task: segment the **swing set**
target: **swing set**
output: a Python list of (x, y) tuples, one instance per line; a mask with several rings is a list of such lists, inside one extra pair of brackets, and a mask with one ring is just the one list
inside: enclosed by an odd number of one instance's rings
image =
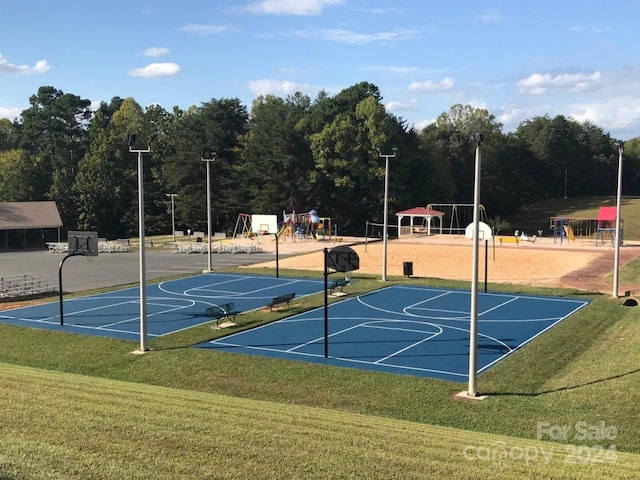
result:
[[(467, 225), (473, 222), (473, 218), (474, 204), (463, 204), (451, 203), (437, 204), (433, 203), (426, 206), (426, 210), (437, 210), (445, 214), (442, 220), (443, 229), (443, 233), (448, 232), (449, 235), (464, 235)], [(488, 224), (488, 217), (485, 209), (483, 205), (479, 205), (479, 209), (480, 221)], [(446, 223), (448, 218), (449, 226), (447, 230)]]

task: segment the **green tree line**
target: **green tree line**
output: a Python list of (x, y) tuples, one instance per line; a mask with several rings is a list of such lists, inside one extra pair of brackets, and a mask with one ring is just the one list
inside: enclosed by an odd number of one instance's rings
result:
[[(137, 234), (137, 155), (129, 150), (127, 135), (134, 132), (140, 149), (150, 144), (150, 152), (143, 154), (146, 228), (148, 234), (170, 233), (170, 193), (175, 193), (175, 223), (193, 230), (207, 230), (206, 165), (202, 156), (216, 154), (211, 166), (213, 230), (231, 232), (239, 213), (277, 214), (315, 210), (339, 226), (341, 234), (363, 234), (366, 221), (383, 222), (385, 162), (381, 155), (397, 148), (397, 157), (390, 159), (389, 188), (389, 212), (432, 203), (472, 203), (475, 153), (474, 132), (484, 134), (481, 201), (491, 216), (508, 215), (526, 203), (546, 198), (616, 194), (618, 154), (614, 139), (600, 127), (560, 116), (539, 116), (522, 122), (514, 132), (504, 133), (502, 125), (487, 110), (459, 104), (440, 114), (436, 121), (419, 131), (385, 109), (378, 86), (363, 81), (332, 96), (323, 91), (314, 99), (300, 93), (283, 98), (270, 95), (257, 97), (249, 109), (237, 99), (215, 98), (184, 110), (175, 107), (170, 111), (156, 105), (143, 108), (132, 98), (114, 98), (93, 110), (90, 101), (47, 85), (39, 88), (17, 120), (0, 119), (0, 201), (56, 201), (66, 229), (96, 230), (100, 236), (115, 238)], [(640, 137), (627, 141), (624, 151), (624, 195), (640, 192)]]

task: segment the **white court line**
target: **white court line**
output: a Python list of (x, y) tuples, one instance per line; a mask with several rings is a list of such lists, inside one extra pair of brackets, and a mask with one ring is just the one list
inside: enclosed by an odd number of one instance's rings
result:
[(443, 332), (441, 328), (441, 332), (435, 332), (431, 334), (431, 335), (404, 348), (399, 350), (392, 354), (378, 360), (373, 363), (379, 364), (402, 353), (403, 352), (413, 348), (426, 342), (439, 335)]
[(514, 296), (513, 298), (486, 310), (485, 310), (477, 315), (481, 316), (484, 315), (496, 309), (506, 305), (518, 299), (523, 298), (519, 296)]
[[(237, 292), (235, 297), (244, 297), (276, 288), (279, 288), (285, 286), (294, 284), (300, 282), (297, 280), (293, 280), (291, 281), (285, 282), (274, 285), (270, 285), (266, 287), (245, 292)], [(254, 296), (249, 298), (255, 298)], [(266, 298), (265, 296), (260, 298)], [(192, 289), (197, 290), (198, 288)]]
[[(360, 324), (368, 328), (384, 330), (399, 331), (412, 333), (425, 334), (438, 334), (442, 332), (433, 332), (427, 331), (408, 328), (389, 327), (377, 325)], [(412, 322), (415, 323), (420, 323), (424, 325), (433, 325), (428, 323), (418, 322)]]
[(191, 290), (195, 290), (197, 288), (208, 287), (242, 281), (244, 277), (233, 277), (228, 280), (209, 284), (201, 287), (196, 287), (185, 290), (175, 292), (177, 291), (168, 290), (164, 285), (173, 282), (180, 281), (178, 280), (173, 280), (161, 282), (156, 286), (159, 290), (169, 294), (176, 295), (180, 295), (191, 296), (187, 292)]
[[(194, 305), (184, 305), (182, 306), (174, 306), (174, 308), (170, 308), (154, 313), (147, 313), (147, 318), (172, 312), (185, 309), (190, 307)], [(136, 316), (138, 317), (133, 317), (126, 320), (121, 320), (123, 321), (109, 323), (99, 327), (95, 327), (98, 329), (101, 329), (113, 326), (114, 325), (118, 325), (126, 323), (132, 321), (139, 321), (141, 316)], [(169, 306), (165, 305), (158, 305), (161, 306)]]
[[(279, 353), (286, 353), (303, 357), (320, 358), (324, 358), (324, 355), (293, 351), (290, 351), (265, 347), (249, 346), (241, 344), (237, 344), (213, 340), (208, 343), (215, 345), (219, 345), (223, 347), (243, 348), (248, 350), (252, 350)], [(424, 368), (392, 364), (380, 364), (377, 366), (392, 369), (393, 368), (402, 370), (415, 371), (460, 377), (465, 379), (468, 378), (468, 374)], [(333, 357), (329, 356), (329, 359), (352, 363), (356, 363), (368, 365), (373, 365), (372, 362), (340, 357)]]

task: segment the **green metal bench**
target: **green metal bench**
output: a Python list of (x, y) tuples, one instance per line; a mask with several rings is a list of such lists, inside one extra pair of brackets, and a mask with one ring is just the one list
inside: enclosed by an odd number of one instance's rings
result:
[(236, 324), (236, 315), (243, 312), (236, 310), (234, 303), (229, 303), (221, 305), (215, 305), (207, 308), (206, 313), (210, 318), (216, 322), (216, 326), (218, 326), (222, 320), (227, 319)]
[(332, 294), (336, 290), (340, 290), (338, 291), (343, 292), (343, 288), (348, 285), (351, 282), (343, 278), (341, 279), (333, 280), (329, 285), (329, 293)]
[(275, 297), (272, 300), (268, 305), (268, 306), (272, 312), (273, 308), (277, 305), (286, 303), (288, 307), (289, 306), (291, 302), (295, 297), (295, 293), (291, 293), (287, 294)]

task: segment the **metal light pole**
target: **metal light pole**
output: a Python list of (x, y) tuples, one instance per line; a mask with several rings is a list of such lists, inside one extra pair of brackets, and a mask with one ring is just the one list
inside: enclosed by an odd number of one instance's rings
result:
[(479, 238), (479, 216), (481, 168), (481, 155), (480, 146), (483, 140), (481, 133), (476, 133), (473, 137), (476, 144), (475, 167), (474, 196), (473, 225), (474, 225), (473, 240), (472, 286), (471, 295), (470, 334), (469, 367), (469, 374), (468, 397), (477, 397), (477, 334), (478, 312), (477, 300), (478, 298), (478, 274)]
[(566, 161), (564, 167), (565, 167), (564, 172), (564, 198), (566, 201), (567, 197), (568, 173), (568, 169)]
[(135, 149), (134, 146), (136, 136), (129, 133), (128, 138), (129, 151), (132, 153), (137, 153), (138, 165), (138, 194), (139, 208), (138, 212), (139, 220), (139, 259), (140, 305), (140, 352), (145, 352), (149, 350), (147, 344), (147, 329), (146, 306), (146, 276), (145, 253), (145, 235), (144, 212), (144, 185), (142, 153), (150, 153), (150, 141), (146, 149)]
[(175, 221), (174, 198), (178, 195), (175, 193), (167, 193), (165, 195), (171, 198), (171, 212), (172, 224), (173, 240), (174, 244), (176, 242), (175, 225)]
[(618, 298), (619, 271), (619, 258), (620, 242), (621, 238), (620, 234), (621, 226), (621, 207), (622, 185), (622, 177), (623, 155), (624, 142), (619, 141), (614, 144), (618, 149), (619, 156), (618, 167), (617, 196), (616, 210), (615, 243), (614, 268), (613, 289), (612, 295), (614, 298)]
[(212, 251), (212, 231), (211, 208), (211, 200), (210, 177), (210, 162), (215, 161), (216, 157), (216, 152), (210, 152), (209, 156), (212, 158), (204, 158), (205, 156), (204, 151), (201, 156), (201, 161), (207, 162), (206, 186), (207, 184), (207, 207), (208, 229), (207, 238), (208, 236), (208, 249), (207, 253), (208, 263), (208, 269), (203, 272), (208, 273), (212, 272), (212, 259), (211, 255)]
[(387, 281), (387, 264), (388, 230), (388, 189), (389, 167), (389, 158), (396, 158), (397, 148), (393, 147), (393, 154), (382, 154), (379, 149), (378, 151), (380, 158), (385, 158), (385, 176), (384, 199), (383, 238), (383, 249), (382, 272), (382, 281)]

